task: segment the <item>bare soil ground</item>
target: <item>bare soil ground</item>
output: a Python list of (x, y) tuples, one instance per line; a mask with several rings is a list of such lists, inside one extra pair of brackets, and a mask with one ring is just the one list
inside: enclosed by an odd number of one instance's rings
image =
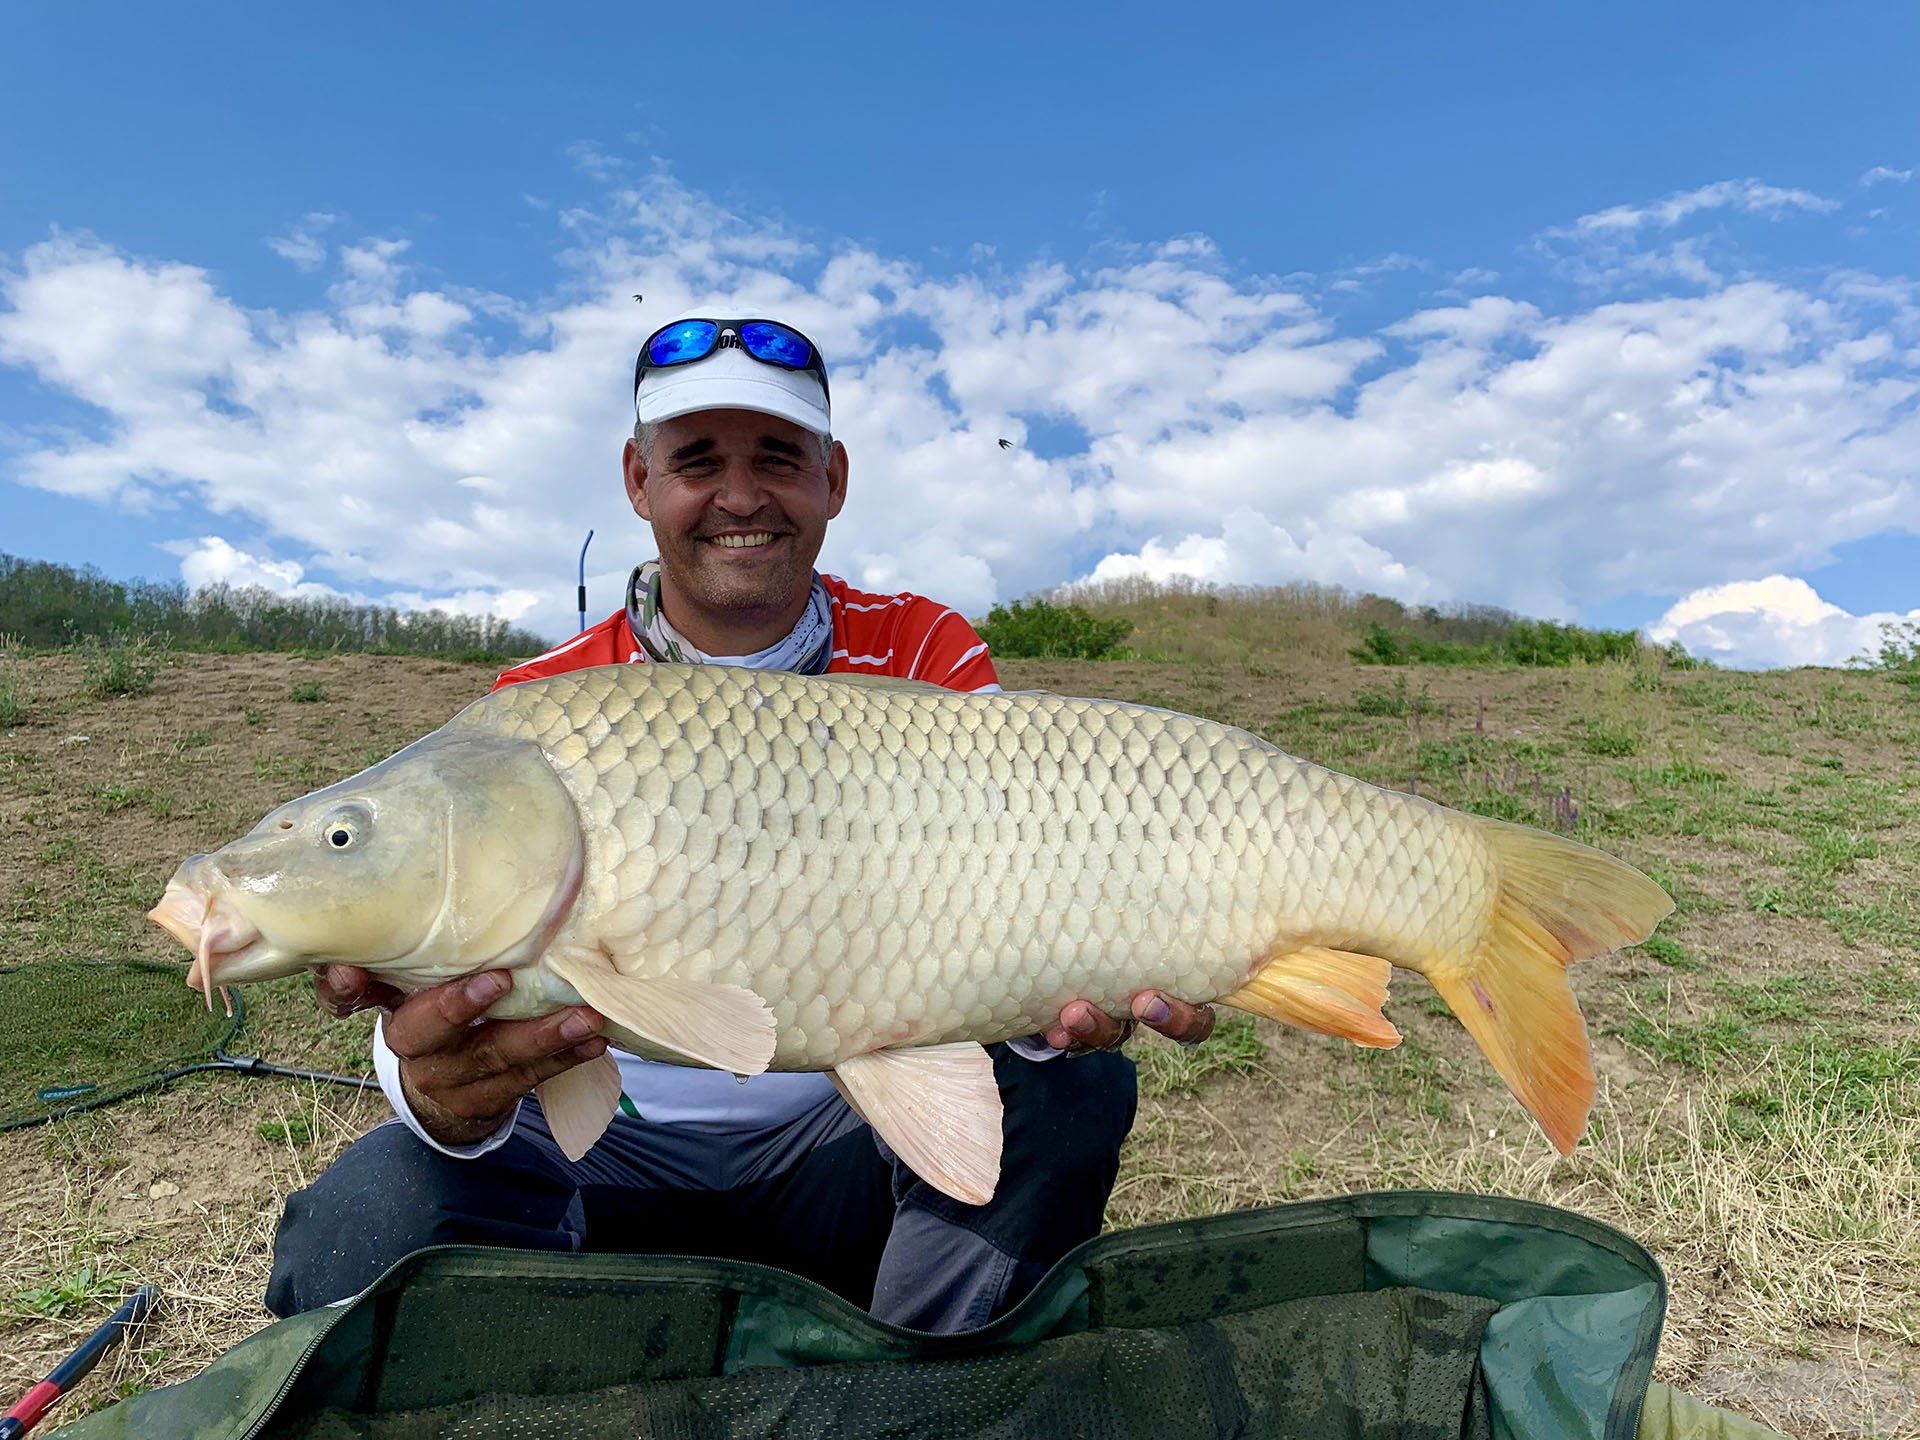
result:
[[(1562, 830), (1622, 855), (1664, 883), (1680, 905), (1654, 942), (1575, 972), (1603, 1089), (1591, 1135), (1572, 1159), (1559, 1160), (1422, 980), (1401, 974), (1389, 1012), (1407, 1039), (1383, 1054), (1232, 1018), (1202, 1051), (1140, 1047), (1145, 1101), (1109, 1218), (1127, 1224), (1357, 1189), (1409, 1185), (1509, 1192), (1578, 1207), (1639, 1237), (1668, 1267), (1673, 1301), (1658, 1376), (1799, 1435), (1920, 1435), (1920, 821), (1920, 694), (1869, 674), (1807, 670), (1758, 676), (1622, 665), (1557, 671), (1369, 668), (1315, 649), (1290, 660), (1242, 644), (1217, 663), (1005, 663), (1007, 684), (1164, 704), (1241, 724), (1308, 759), (1465, 808)], [(357, 770), (438, 724), (491, 683), (487, 668), (389, 657), (172, 656), (144, 694), (101, 698), (73, 655), (5, 660), (24, 715), (0, 740), (0, 967), (53, 958), (179, 958), (171, 942), (140, 918), (181, 856), (228, 841), (277, 803)], [(0, 1396), (25, 1390), (140, 1279), (165, 1286), (167, 1306), (63, 1413), (186, 1376), (267, 1320), (259, 1302), (280, 1202), (386, 1112), (378, 1095), (214, 1073), (111, 1108), (0, 1137)], [(364, 1071), (369, 1022), (323, 1020), (302, 981), (255, 987), (243, 1049), (286, 1063)]]

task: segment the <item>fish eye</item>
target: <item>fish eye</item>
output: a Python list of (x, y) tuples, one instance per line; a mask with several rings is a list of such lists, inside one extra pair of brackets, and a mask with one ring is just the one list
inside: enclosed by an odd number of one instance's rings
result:
[(354, 806), (334, 813), (325, 818), (320, 828), (322, 842), (331, 849), (342, 850), (350, 848), (359, 841), (363, 829), (371, 818), (362, 807)]

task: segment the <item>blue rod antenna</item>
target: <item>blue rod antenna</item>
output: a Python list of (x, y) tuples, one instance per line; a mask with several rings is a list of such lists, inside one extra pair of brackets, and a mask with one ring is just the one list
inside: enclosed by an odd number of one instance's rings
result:
[(579, 629), (583, 632), (586, 628), (587, 594), (584, 575), (584, 566), (587, 550), (595, 532), (590, 528), (582, 545), (579, 558), (577, 585), (577, 606), (579, 614)]

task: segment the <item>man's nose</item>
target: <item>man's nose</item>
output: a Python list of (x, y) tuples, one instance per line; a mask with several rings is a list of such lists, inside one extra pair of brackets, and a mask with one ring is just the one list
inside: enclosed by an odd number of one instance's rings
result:
[(739, 459), (728, 462), (723, 470), (714, 497), (714, 504), (731, 514), (742, 517), (751, 516), (765, 505), (765, 492), (749, 460)]

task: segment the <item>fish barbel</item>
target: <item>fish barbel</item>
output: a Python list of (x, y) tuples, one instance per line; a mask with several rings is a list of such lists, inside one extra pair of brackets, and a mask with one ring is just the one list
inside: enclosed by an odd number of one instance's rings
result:
[[(487, 968), (512, 968), (516, 984), (489, 1014), (516, 1018), (585, 1003), (606, 1017), (608, 1038), (642, 1056), (751, 1074), (772, 1070), (828, 1070), (849, 1102), (916, 1172), (957, 1199), (984, 1204), (998, 1179), (1001, 1105), (984, 1044), (1045, 1030), (1074, 997), (1119, 1014), (1147, 986), (1381, 1047), (1400, 1038), (1381, 1012), (1391, 964), (1424, 973), (1563, 1154), (1583, 1132), (1595, 1089), (1586, 1035), (1565, 967), (1644, 939), (1672, 906), (1662, 889), (1623, 862), (1557, 835), (1466, 814), (1302, 762), (1244, 730), (1160, 708), (1039, 692), (969, 694), (888, 678), (635, 663), (587, 669), (501, 688), (371, 769), (276, 809), (239, 841), (183, 863), (150, 916), (196, 952), (189, 980), (204, 991), (336, 962), (364, 966), (408, 992)], [(619, 1098), (615, 1061), (605, 1054), (538, 1087), (555, 1138), (576, 1159), (605, 1131)]]

